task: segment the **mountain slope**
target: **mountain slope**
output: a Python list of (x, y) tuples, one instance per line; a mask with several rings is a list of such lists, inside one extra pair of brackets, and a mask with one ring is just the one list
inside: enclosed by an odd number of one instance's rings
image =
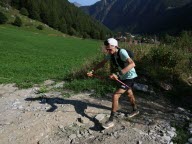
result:
[[(119, 31), (128, 31), (138, 33), (142, 33), (158, 31), (158, 29), (155, 29), (156, 26), (159, 27), (158, 24), (159, 20), (164, 21), (163, 16), (168, 17), (169, 13), (172, 13), (173, 9), (176, 14), (177, 14), (177, 9), (179, 10), (178, 11), (187, 4), (188, 4), (192, 1), (190, 0), (182, 0), (184, 1), (176, 0), (156, 0), (158, 1), (150, 0), (144, 0), (146, 1), (140, 0), (103, 0), (99, 2), (98, 1), (95, 5), (88, 7), (81, 7), (82, 10), (101, 22), (112, 30)], [(187, 12), (186, 15), (188, 15)]]
[(27, 11), (29, 17), (33, 19), (38, 20), (52, 27), (53, 28), (68, 34), (71, 35), (76, 35), (81, 37), (88, 38), (90, 37), (96, 39), (104, 39), (106, 35), (113, 33), (106, 27), (102, 24), (92, 18), (88, 15), (84, 14), (81, 10), (72, 4), (67, 1), (63, 0), (43, 0), (39, 1), (27, 0), (0, 0), (0, 4), (3, 3), (7, 5), (10, 5), (19, 10), (24, 9)]
[(156, 22), (156, 28), (154, 30), (158, 31), (162, 31), (166, 30), (173, 33), (178, 32), (182, 30), (191, 30), (192, 28), (192, 2), (184, 6), (179, 8), (171, 9), (167, 10)]

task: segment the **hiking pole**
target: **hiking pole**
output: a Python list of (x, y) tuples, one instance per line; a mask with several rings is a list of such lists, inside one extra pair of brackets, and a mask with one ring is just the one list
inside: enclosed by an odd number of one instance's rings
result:
[[(128, 86), (124, 83), (118, 79), (115, 79), (115, 80), (128, 88), (131, 88)], [(106, 78), (100, 76), (94, 75), (93, 76), (95, 77), (103, 80), (104, 79)]]
[(131, 88), (128, 86), (124, 83), (118, 79), (114, 79), (117, 81), (128, 88)]

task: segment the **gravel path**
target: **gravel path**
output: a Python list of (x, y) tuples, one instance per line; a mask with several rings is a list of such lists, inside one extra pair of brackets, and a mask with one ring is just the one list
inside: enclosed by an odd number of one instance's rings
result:
[[(188, 122), (190, 126), (190, 123), (192, 116), (190, 112), (182, 108), (176, 108), (173, 106), (166, 100), (162, 98), (154, 96), (142, 97), (137, 96), (137, 101), (140, 112), (140, 114), (132, 119), (128, 119), (124, 114), (124, 112), (129, 112), (131, 109), (130, 105), (126, 97), (121, 97), (120, 102), (119, 115), (116, 119), (115, 127), (111, 128), (107, 130), (103, 130), (100, 125), (103, 122), (109, 117), (111, 105), (111, 94), (106, 95), (106, 99), (96, 99), (90, 96), (91, 93), (86, 93), (76, 94), (70, 93), (71, 97), (66, 99), (63, 95), (68, 94), (62, 88), (64, 83), (56, 83), (52, 81), (46, 81), (43, 86), (48, 89), (48, 93), (40, 93), (40, 87), (35, 87), (27, 89), (19, 89), (12, 84), (0, 85), (0, 143), (5, 144), (63, 144), (77, 143), (82, 144), (99, 144), (97, 143), (106, 144), (112, 143), (115, 144), (167, 144), (172, 143), (172, 139), (176, 136), (176, 128), (171, 126), (172, 122), (180, 124)], [(99, 124), (98, 120), (97, 121), (98, 116), (101, 120)]]

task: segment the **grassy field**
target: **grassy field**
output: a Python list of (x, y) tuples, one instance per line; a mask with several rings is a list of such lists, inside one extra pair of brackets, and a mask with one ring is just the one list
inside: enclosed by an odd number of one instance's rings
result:
[(85, 62), (92, 58), (99, 52), (100, 46), (100, 42), (92, 40), (84, 40), (76, 38), (59, 36), (52, 34), (47, 34), (36, 31), (28, 31), (25, 29), (4, 25), (0, 25), (0, 63), (1, 61), (0, 70), (0, 83), (16, 83), (22, 87), (27, 87), (32, 85), (32, 84), (41, 82), (47, 79), (53, 79), (60, 80), (65, 78), (65, 76), (69, 74), (73, 68), (80, 68), (83, 64)]

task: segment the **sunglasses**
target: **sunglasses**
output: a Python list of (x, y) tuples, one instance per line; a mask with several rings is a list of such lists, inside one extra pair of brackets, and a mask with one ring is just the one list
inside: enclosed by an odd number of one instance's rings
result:
[(112, 51), (112, 49), (105, 49), (108, 51)]

